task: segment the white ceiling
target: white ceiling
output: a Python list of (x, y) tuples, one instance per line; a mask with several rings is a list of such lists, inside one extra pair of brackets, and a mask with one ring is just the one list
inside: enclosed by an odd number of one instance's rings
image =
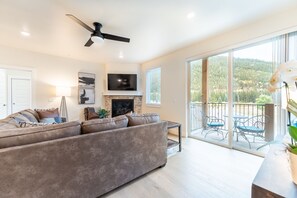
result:
[[(0, 0), (0, 45), (12, 47), (49, 54), (100, 63), (119, 62), (140, 63), (176, 50), (206, 38), (220, 33), (248, 22), (297, 5), (297, 0), (172, 0)], [(126, 43), (107, 40), (101, 46), (94, 44), (88, 48), (83, 46), (90, 37), (91, 33), (64, 15), (68, 13), (73, 14), (90, 26), (95, 21), (103, 24), (102, 32), (131, 38), (130, 43)], [(21, 36), (20, 31), (30, 31), (31, 37)], [(187, 14), (194, 11), (195, 17), (189, 20)], [(118, 58), (121, 52), (125, 58)]]

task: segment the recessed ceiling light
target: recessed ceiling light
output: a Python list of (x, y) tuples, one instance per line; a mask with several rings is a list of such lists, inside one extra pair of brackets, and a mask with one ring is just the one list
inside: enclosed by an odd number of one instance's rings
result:
[(29, 37), (30, 35), (30, 33), (25, 31), (22, 31), (20, 32), (22, 36)]
[(190, 19), (194, 18), (195, 17), (195, 13), (193, 12), (191, 12), (187, 14), (187, 18)]
[(122, 52), (120, 52), (119, 57), (121, 59), (125, 58), (124, 57)]

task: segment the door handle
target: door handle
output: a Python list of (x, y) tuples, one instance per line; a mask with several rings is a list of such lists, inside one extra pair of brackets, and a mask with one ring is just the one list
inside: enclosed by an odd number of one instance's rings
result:
[(3, 106), (6, 106), (6, 104), (3, 104)]
[(12, 104), (15, 105), (15, 103)]

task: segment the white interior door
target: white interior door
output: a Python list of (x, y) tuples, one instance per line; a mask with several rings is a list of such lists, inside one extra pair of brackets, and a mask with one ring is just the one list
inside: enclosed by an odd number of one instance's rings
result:
[(6, 78), (6, 74), (5, 70), (0, 70), (0, 119), (4, 118), (8, 115), (7, 104), (7, 87)]
[(11, 78), (11, 113), (13, 113), (26, 109), (31, 108), (31, 81), (30, 79), (16, 78)]

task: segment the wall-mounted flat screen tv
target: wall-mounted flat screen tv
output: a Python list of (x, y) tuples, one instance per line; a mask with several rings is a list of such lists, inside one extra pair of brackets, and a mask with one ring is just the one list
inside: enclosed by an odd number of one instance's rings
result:
[(121, 90), (132, 91), (136, 91), (137, 89), (137, 74), (108, 74), (108, 90)]

